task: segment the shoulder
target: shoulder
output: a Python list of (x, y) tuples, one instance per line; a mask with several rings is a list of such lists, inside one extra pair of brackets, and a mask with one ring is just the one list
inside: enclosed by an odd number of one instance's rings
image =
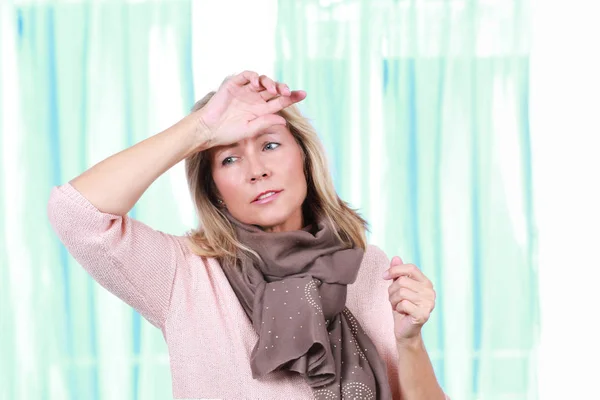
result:
[(192, 234), (188, 231), (182, 235), (172, 236), (177, 243), (181, 251), (182, 261), (182, 266), (186, 269), (194, 269), (199, 266), (203, 266), (202, 270), (214, 268), (221, 269), (219, 259), (209, 256), (198, 254), (197, 246), (192, 238)]
[(388, 257), (384, 251), (381, 248), (374, 244), (368, 244), (362, 260), (361, 269), (371, 270), (372, 272), (378, 271), (382, 272), (388, 268), (390, 262)]
[(382, 276), (385, 270), (389, 269), (389, 259), (385, 252), (379, 247), (373, 244), (368, 244), (367, 248), (363, 256), (362, 262), (355, 282), (353, 285), (355, 290), (359, 292), (372, 291), (379, 291), (389, 285), (389, 281), (384, 280)]

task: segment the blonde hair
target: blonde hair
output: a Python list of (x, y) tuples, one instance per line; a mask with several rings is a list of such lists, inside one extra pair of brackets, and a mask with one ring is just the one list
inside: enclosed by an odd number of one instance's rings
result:
[[(294, 104), (278, 112), (287, 122), (287, 127), (303, 151), (304, 171), (307, 181), (307, 196), (302, 205), (303, 216), (309, 215), (314, 218), (323, 217), (333, 226), (336, 236), (349, 248), (356, 246), (366, 250), (367, 245), (366, 234), (368, 223), (359, 214), (337, 195), (327, 165), (324, 149), (316, 132), (312, 126)], [(208, 149), (194, 154), (185, 159), (185, 167), (188, 186), (198, 214), (199, 227), (188, 232), (191, 252), (203, 257), (213, 257), (222, 261), (235, 262), (239, 250), (250, 252), (260, 259), (257, 253), (237, 240), (233, 226), (217, 205), (217, 188), (212, 178), (210, 154)], [(211, 91), (194, 105), (191, 112), (196, 112), (206, 105), (215, 93)]]

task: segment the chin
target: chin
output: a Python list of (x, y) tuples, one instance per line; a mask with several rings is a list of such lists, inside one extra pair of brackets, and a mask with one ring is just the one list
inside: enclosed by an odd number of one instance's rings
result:
[(277, 216), (270, 214), (271, 215), (259, 216), (254, 216), (252, 224), (260, 226), (264, 228), (270, 228), (274, 226), (282, 225), (287, 221), (286, 217)]
[(252, 220), (251, 224), (258, 225), (263, 228), (269, 228), (282, 225), (288, 221), (294, 214), (293, 210), (288, 210), (286, 206), (286, 209), (276, 209), (276, 208), (261, 210), (259, 213), (255, 212), (252, 216)]

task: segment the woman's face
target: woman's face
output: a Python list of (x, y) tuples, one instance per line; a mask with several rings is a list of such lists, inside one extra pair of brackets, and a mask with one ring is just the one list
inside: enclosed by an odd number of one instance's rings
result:
[[(287, 127), (283, 125), (275, 125), (230, 146), (219, 146), (211, 149), (211, 158), (212, 176), (218, 191), (217, 195), (223, 202), (232, 216), (244, 223), (260, 226), (266, 232), (277, 232), (299, 230), (304, 226), (302, 206), (307, 194), (307, 185), (304, 170), (302, 150)], [(277, 191), (276, 195), (260, 200), (255, 200), (259, 194), (269, 191)]]

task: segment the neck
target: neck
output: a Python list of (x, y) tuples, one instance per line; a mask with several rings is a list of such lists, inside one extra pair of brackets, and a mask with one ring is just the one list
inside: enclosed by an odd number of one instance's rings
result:
[(304, 214), (300, 208), (288, 218), (283, 223), (271, 226), (261, 226), (255, 225), (265, 232), (271, 233), (275, 233), (301, 230), (309, 223), (307, 218), (302, 214)]

